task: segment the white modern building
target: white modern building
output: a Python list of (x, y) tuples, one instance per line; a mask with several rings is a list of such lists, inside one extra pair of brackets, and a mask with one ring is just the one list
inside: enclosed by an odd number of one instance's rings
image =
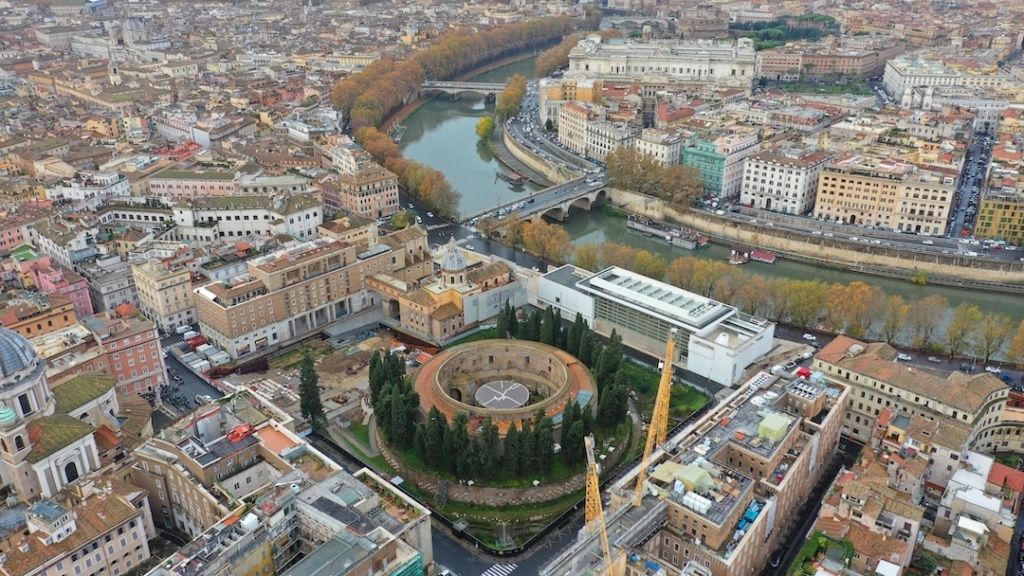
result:
[(810, 212), (813, 208), (819, 177), (824, 166), (833, 157), (830, 152), (811, 148), (786, 148), (779, 150), (765, 150), (746, 157), (740, 199), (741, 204), (764, 210), (793, 214), (804, 214)]
[(749, 86), (755, 76), (756, 55), (752, 40), (742, 38), (733, 43), (714, 42), (710, 41), (680, 42), (623, 43), (613, 44), (600, 42), (600, 37), (592, 35), (578, 43), (569, 53), (569, 72), (587, 74), (598, 78), (617, 79), (656, 78), (679, 82), (697, 82), (733, 86)]
[(725, 386), (732, 386), (740, 382), (746, 368), (772, 349), (775, 324), (766, 320), (745, 315), (733, 307), (618, 267), (610, 267), (596, 274), (567, 264), (539, 278), (537, 302), (541, 306), (550, 305), (561, 310), (563, 318), (573, 319), (578, 312), (600, 334), (607, 336), (614, 330), (621, 336), (626, 346), (657, 358), (664, 354), (666, 340), (673, 329), (677, 329), (676, 354), (673, 363), (701, 377)]

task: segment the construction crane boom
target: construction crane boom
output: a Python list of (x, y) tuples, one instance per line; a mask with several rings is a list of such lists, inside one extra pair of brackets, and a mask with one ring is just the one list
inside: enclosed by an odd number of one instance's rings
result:
[(640, 506), (643, 496), (644, 488), (647, 478), (647, 470), (650, 465), (650, 459), (656, 445), (664, 443), (667, 435), (668, 417), (671, 395), (673, 364), (673, 359), (677, 329), (673, 327), (667, 341), (665, 357), (660, 367), (662, 371), (644, 449), (633, 498), (633, 506)]
[(607, 568), (604, 574), (611, 574), (613, 559), (605, 522), (600, 491), (599, 475), (598, 466), (594, 453), (594, 438), (592, 434), (585, 437), (585, 446), (587, 461), (585, 514), (586, 526), (591, 530), (597, 530), (600, 538)]

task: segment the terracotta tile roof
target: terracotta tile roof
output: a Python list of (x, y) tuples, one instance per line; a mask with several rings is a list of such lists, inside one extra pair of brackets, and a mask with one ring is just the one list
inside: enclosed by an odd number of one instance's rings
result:
[[(945, 379), (923, 369), (900, 363), (895, 360), (897, 351), (886, 343), (864, 343), (845, 336), (839, 336), (822, 349), (816, 356), (818, 360), (874, 379), (923, 397), (946, 404), (954, 408), (974, 413), (982, 407), (987, 397), (993, 393), (1006, 388), (1006, 384), (992, 374), (969, 375), (961, 372), (954, 372)], [(850, 350), (854, 346), (860, 346), (862, 350), (856, 353)]]
[(493, 278), (506, 276), (512, 271), (504, 262), (496, 262), (482, 266), (467, 273), (468, 280), (474, 284), (478, 284), (485, 280)]
[(445, 320), (461, 314), (462, 310), (455, 304), (450, 302), (444, 304), (431, 313), (431, 317), (440, 320)]
[(1003, 488), (1007, 488), (1018, 493), (1024, 492), (1024, 472), (1015, 469), (998, 462), (994, 462), (991, 468), (987, 479), (988, 483)]
[(896, 538), (877, 533), (857, 523), (851, 523), (847, 531), (846, 537), (853, 545), (856, 551), (863, 557), (867, 557), (869, 566), (874, 567), (880, 559), (888, 559), (898, 557), (905, 553), (908, 546), (913, 547), (913, 543), (904, 542)]
[(76, 530), (63, 540), (52, 544), (44, 544), (36, 534), (25, 537), (24, 541), (28, 548), (24, 553), (18, 546), (14, 546), (8, 551), (6, 560), (2, 568), (6, 574), (27, 574), (52, 561), (59, 559), (96, 540), (106, 533), (129, 521), (132, 517), (141, 517), (141, 511), (132, 506), (129, 499), (139, 490), (109, 477), (94, 480), (94, 485), (110, 486), (112, 492), (108, 495), (94, 494), (72, 509), (75, 514)]

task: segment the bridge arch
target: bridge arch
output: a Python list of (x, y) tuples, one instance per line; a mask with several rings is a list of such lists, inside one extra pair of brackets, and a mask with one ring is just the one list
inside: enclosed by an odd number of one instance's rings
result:
[(591, 210), (592, 204), (591, 200), (588, 196), (584, 196), (571, 201), (570, 208), (574, 207), (589, 211)]

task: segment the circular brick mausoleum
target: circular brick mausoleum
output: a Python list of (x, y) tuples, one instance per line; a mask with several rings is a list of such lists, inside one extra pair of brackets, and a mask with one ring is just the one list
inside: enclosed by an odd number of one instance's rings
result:
[(538, 410), (542, 410), (554, 420), (557, 438), (564, 409), (574, 402), (593, 412), (597, 402), (597, 388), (589, 370), (573, 356), (555, 347), (533, 341), (494, 339), (466, 343), (443, 351), (422, 366), (415, 379), (415, 387), (420, 397), (420, 409), (424, 416), (435, 406), (451, 421), (461, 411), (470, 416), (469, 431), (476, 434), (485, 418), (489, 417), (497, 424), (502, 438), (512, 425), (521, 426), (522, 421), (532, 419)]

